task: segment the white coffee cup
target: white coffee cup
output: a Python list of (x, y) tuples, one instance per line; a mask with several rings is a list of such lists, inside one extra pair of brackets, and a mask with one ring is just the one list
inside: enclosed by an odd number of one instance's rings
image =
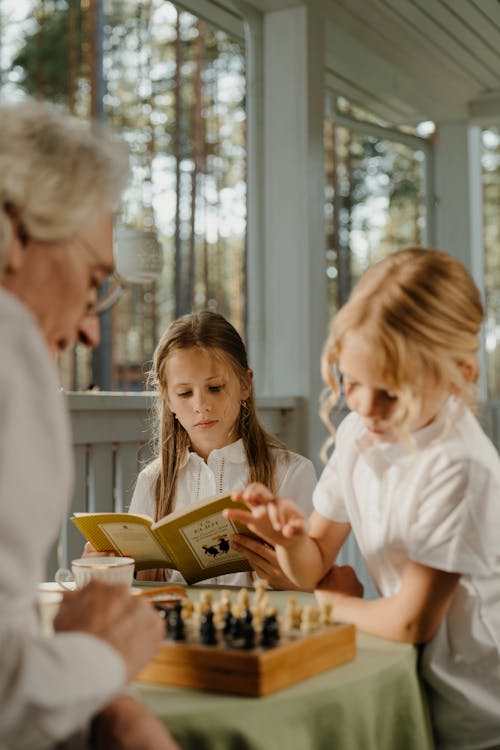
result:
[(140, 230), (121, 225), (116, 228), (114, 234), (116, 272), (128, 282), (144, 284), (156, 280), (160, 274), (163, 267), (163, 251), (155, 230)]
[(134, 573), (135, 562), (133, 558), (125, 557), (98, 557), (92, 556), (73, 560), (71, 564), (71, 570), (64, 568), (58, 569), (55, 575), (56, 582), (62, 587), (66, 589), (82, 588), (92, 580), (99, 580), (109, 584), (123, 583), (128, 585), (132, 585)]

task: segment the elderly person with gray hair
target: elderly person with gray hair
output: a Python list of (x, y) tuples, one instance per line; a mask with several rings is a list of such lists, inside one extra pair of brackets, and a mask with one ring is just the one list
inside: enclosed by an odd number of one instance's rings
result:
[(65, 597), (51, 638), (41, 637), (36, 617), (36, 585), (43, 579), (46, 557), (67, 512), (73, 482), (69, 426), (53, 355), (79, 340), (94, 346), (99, 341), (96, 313), (108, 303), (97, 298), (100, 285), (113, 271), (112, 215), (128, 173), (128, 159), (122, 143), (51, 105), (29, 101), (0, 105), (0, 361), (0, 706), (0, 748), (24, 750), (80, 746), (83, 739), (93, 747), (171, 750), (177, 746), (163, 726), (123, 688), (154, 654), (162, 638), (163, 624), (150, 604), (130, 595), (126, 587), (94, 583)]

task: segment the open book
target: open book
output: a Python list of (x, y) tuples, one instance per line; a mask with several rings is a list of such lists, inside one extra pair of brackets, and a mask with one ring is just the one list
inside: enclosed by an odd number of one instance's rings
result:
[(252, 570), (245, 557), (231, 548), (230, 544), (233, 534), (242, 533), (255, 537), (243, 524), (226, 519), (221, 512), (226, 508), (233, 507), (248, 508), (242, 503), (234, 503), (228, 493), (213, 496), (170, 514), (156, 523), (147, 515), (126, 513), (76, 513), (70, 518), (97, 551), (111, 551), (120, 556), (132, 557), (136, 562), (136, 570), (163, 567), (176, 569), (181, 573), (188, 584), (225, 574)]

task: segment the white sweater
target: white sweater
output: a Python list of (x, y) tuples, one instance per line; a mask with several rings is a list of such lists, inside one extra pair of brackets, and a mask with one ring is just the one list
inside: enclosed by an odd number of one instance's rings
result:
[(72, 632), (45, 639), (40, 636), (36, 611), (37, 584), (43, 579), (47, 555), (58, 534), (63, 519), (67, 513), (72, 483), (72, 465), (69, 428), (56, 369), (34, 320), (29, 312), (15, 297), (0, 288), (0, 465), (0, 746), (9, 750), (45, 750), (77, 731), (122, 687), (125, 677), (125, 665), (116, 651), (99, 639), (87, 634)]

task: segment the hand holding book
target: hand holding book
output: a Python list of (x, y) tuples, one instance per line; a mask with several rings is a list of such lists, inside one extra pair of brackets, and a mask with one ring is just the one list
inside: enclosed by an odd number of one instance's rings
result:
[[(228, 520), (223, 514), (224, 509), (235, 506), (230, 494), (224, 493), (207, 498), (180, 511), (175, 511), (156, 523), (147, 516), (139, 514), (117, 513), (75, 513), (71, 519), (98, 553), (108, 552), (134, 558), (137, 570), (166, 567), (178, 570), (189, 584), (224, 574), (252, 570), (245, 556), (231, 547), (231, 540), (235, 533), (253, 535), (241, 522)], [(236, 503), (242, 510), (247, 507), (242, 503)]]

